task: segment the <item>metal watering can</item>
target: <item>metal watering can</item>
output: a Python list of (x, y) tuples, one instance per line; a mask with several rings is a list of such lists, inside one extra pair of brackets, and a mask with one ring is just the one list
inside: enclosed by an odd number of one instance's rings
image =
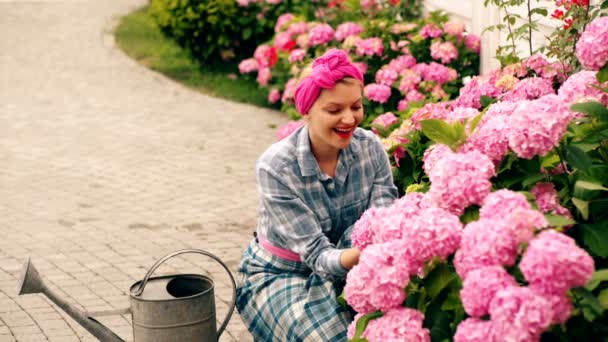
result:
[[(148, 271), (143, 280), (134, 283), (130, 288), (130, 308), (92, 313), (82, 311), (60, 298), (45, 285), (29, 258), (24, 264), (18, 290), (18, 295), (40, 293), (45, 295), (100, 341), (116, 342), (124, 340), (92, 317), (99, 316), (131, 313), (132, 317), (134, 342), (177, 341), (218, 341), (220, 336), (225, 329), (233, 313), (236, 302), (236, 283), (228, 267), (216, 256), (203, 250), (187, 249), (171, 253), (158, 260)], [(152, 273), (163, 263), (173, 257), (185, 253), (196, 253), (205, 255), (220, 263), (230, 276), (233, 288), (232, 303), (225, 320), (217, 331), (213, 280), (207, 276), (195, 274), (181, 274), (156, 277), (151, 277)]]

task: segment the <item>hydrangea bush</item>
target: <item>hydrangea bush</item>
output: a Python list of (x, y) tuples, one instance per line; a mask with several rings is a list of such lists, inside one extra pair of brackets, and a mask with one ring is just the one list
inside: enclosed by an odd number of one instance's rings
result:
[(343, 298), (358, 314), (348, 331), (351, 341), (405, 340), (410, 341), (478, 341), (603, 340), (608, 334), (608, 204), (608, 54), (603, 53), (605, 47), (592, 44), (605, 38), (608, 28), (608, 17), (598, 17), (588, 27), (576, 45), (576, 52), (584, 71), (567, 70), (537, 54), (484, 76), (473, 77), (455, 99), (376, 117), (374, 130), (381, 138), (393, 162), (395, 178), (404, 196), (388, 207), (368, 209), (355, 225), (352, 235), (353, 244), (362, 250), (359, 263), (348, 273)]
[[(464, 24), (448, 20), (447, 16), (435, 11), (423, 19), (405, 21), (398, 17), (387, 15), (396, 6), (401, 6), (399, 1), (360, 1), (361, 10), (375, 11), (370, 19), (334, 24), (320, 21), (308, 21), (304, 16), (287, 13), (279, 17), (275, 28), (276, 34), (271, 42), (258, 46), (254, 56), (243, 60), (239, 66), (240, 73), (254, 75), (261, 86), (269, 88), (269, 101), (297, 120), (299, 116), (293, 104), (293, 95), (297, 81), (309, 66), (313, 59), (322, 54), (329, 48), (339, 48), (345, 50), (365, 76), (364, 102), (366, 117), (362, 127), (370, 128), (376, 126), (375, 119), (383, 114), (405, 112), (409, 108), (429, 102), (443, 101), (457, 96), (463, 77), (477, 75), (479, 62), (479, 37), (465, 32)], [(381, 6), (372, 7), (367, 3), (381, 3)]]

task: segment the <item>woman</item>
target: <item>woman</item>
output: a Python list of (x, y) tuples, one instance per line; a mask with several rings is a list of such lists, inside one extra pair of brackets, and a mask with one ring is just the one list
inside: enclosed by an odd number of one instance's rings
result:
[(368, 207), (375, 206), (388, 206), (397, 196), (387, 156), (377, 137), (372, 133), (357, 127), (363, 119), (362, 96), (363, 76), (343, 51), (333, 49), (314, 61), (311, 73), (300, 82), (294, 96), (297, 110), (303, 115), (306, 125), (272, 146), (262, 154), (256, 165), (257, 182), (260, 201), (257, 236), (244, 252), (239, 270), (244, 278), (237, 294), (237, 308), (256, 341), (345, 341), (347, 328), (352, 319), (351, 314), (337, 301), (347, 272), (359, 261), (359, 249), (350, 247), (350, 231), (355, 222)]

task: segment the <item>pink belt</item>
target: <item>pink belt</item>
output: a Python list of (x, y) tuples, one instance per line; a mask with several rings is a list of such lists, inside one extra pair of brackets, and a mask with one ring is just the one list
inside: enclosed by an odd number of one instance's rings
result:
[(272, 244), (268, 241), (262, 237), (258, 236), (258, 241), (260, 246), (270, 253), (278, 257), (291, 261), (297, 262), (301, 262), (301, 259), (299, 255), (290, 250), (278, 247)]

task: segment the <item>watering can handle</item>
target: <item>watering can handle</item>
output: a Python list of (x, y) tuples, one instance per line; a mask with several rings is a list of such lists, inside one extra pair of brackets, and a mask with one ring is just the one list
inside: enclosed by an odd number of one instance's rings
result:
[(169, 259), (178, 255), (188, 253), (196, 253), (205, 255), (213, 259), (219, 263), (227, 272), (229, 276), (232, 283), (233, 289), (232, 302), (230, 308), (226, 317), (224, 321), (217, 332), (217, 336), (218, 340), (221, 335), (225, 329), (232, 315), (235, 308), (236, 302), (236, 283), (234, 278), (232, 274), (226, 265), (216, 256), (206, 251), (198, 249), (186, 249), (182, 250), (176, 251), (165, 256), (160, 259), (149, 269), (144, 278), (140, 284), (139, 288), (131, 293), (135, 296), (140, 296), (143, 292), (146, 285), (150, 277), (155, 270), (163, 263)]

